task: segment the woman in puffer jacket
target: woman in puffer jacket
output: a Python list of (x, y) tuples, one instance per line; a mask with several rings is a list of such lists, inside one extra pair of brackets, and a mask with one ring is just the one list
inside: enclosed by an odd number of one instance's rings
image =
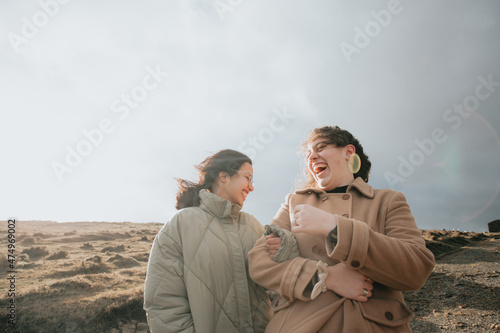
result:
[(251, 160), (245, 155), (233, 150), (222, 150), (206, 159), (196, 167), (199, 172), (199, 181), (195, 183), (180, 179), (176, 207), (179, 211), (159, 232), (155, 238), (150, 255), (145, 283), (144, 304), (151, 333), (166, 332), (195, 332), (199, 333), (240, 332), (264, 332), (271, 315), (268, 297), (266, 291), (251, 280), (248, 274), (248, 253), (263, 232), (263, 227), (254, 217), (240, 210), (247, 196), (253, 189), (253, 172)]
[[(266, 232), (267, 236), (258, 240), (253, 250), (249, 254), (250, 276), (260, 285), (280, 293), (272, 305), (275, 313), (267, 328), (269, 333), (358, 332), (412, 332), (409, 323), (414, 316), (406, 306), (401, 291), (420, 289), (434, 267), (434, 256), (426, 247), (403, 194), (389, 189), (374, 189), (367, 183), (371, 164), (358, 140), (349, 132), (338, 127), (326, 126), (313, 130), (304, 143), (307, 167), (307, 185), (288, 195)], [(281, 263), (272, 259), (271, 255), (286, 257), (288, 252), (296, 247), (290, 241), (296, 242), (300, 255)]]

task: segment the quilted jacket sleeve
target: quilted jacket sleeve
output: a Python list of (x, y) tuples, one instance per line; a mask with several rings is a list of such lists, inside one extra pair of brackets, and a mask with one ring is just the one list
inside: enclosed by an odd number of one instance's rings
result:
[[(289, 301), (296, 299), (306, 301), (310, 300), (310, 292), (307, 287), (317, 272), (317, 261), (299, 257), (294, 258), (280, 263), (273, 260), (269, 254), (267, 247), (265, 236), (262, 236), (256, 243), (254, 247), (248, 254), (249, 264), (249, 272), (252, 279), (258, 284), (268, 289), (279, 292), (281, 297)], [(291, 230), (288, 209), (289, 195), (273, 220), (271, 225), (276, 225), (282, 229), (289, 231)]]
[(294, 258), (300, 256), (300, 254), (296, 238), (294, 234), (290, 231), (279, 227), (276, 225), (270, 224), (272, 225), (267, 225), (264, 234), (266, 236), (272, 234), (274, 234), (281, 239), (281, 245), (276, 254), (274, 255), (273, 260), (277, 262), (283, 262)]
[(147, 319), (151, 333), (164, 332), (177, 332), (194, 333), (195, 331), (184, 282), (183, 267), (183, 255), (180, 241), (176, 226), (176, 217), (174, 217), (158, 234), (155, 238), (150, 255), (145, 283), (144, 300), (144, 308), (147, 314)]
[(431, 251), (426, 248), (425, 243), (411, 213), (410, 208), (403, 194), (394, 190), (391, 195), (386, 208), (384, 233), (378, 233), (368, 227), (365, 222), (337, 215), (338, 221), (338, 241), (336, 247), (327, 246), (328, 255), (333, 258), (344, 262), (353, 268), (368, 276), (373, 280), (399, 291), (420, 289), (434, 268), (434, 257)]

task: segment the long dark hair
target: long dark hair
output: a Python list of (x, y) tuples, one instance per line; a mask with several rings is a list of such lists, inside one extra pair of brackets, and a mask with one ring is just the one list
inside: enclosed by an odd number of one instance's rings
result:
[(252, 164), (251, 158), (237, 151), (229, 149), (225, 149), (220, 151), (206, 159), (198, 165), (194, 166), (199, 173), (199, 179), (197, 183), (182, 179), (176, 178), (179, 186), (179, 190), (176, 197), (176, 209), (180, 209), (200, 205), (199, 191), (202, 189), (207, 189), (213, 191), (216, 179), (218, 178), (220, 172), (227, 172), (231, 176), (237, 172), (244, 163)]
[[(368, 157), (364, 152), (362, 146), (356, 138), (349, 132), (336, 126), (324, 126), (313, 130), (301, 144), (301, 150), (305, 157), (306, 155), (308, 145), (319, 138), (324, 138), (338, 147), (345, 147), (350, 144), (354, 146), (357, 154), (358, 154), (361, 160), (361, 167), (359, 171), (354, 174), (354, 178), (361, 177), (366, 182), (368, 182), (371, 167), (371, 163)], [(317, 187), (317, 183), (306, 166), (304, 173), (305, 181), (303, 185), (305, 187)]]

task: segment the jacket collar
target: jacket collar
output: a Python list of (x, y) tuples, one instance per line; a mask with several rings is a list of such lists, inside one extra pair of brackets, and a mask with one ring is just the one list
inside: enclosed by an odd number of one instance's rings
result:
[[(352, 189), (355, 188), (362, 194), (368, 198), (370, 198), (370, 199), (374, 197), (374, 191), (373, 187), (366, 183), (361, 177), (357, 177), (354, 181), (350, 183), (347, 189), (347, 193), (351, 192)], [(319, 188), (314, 188), (310, 187), (312, 188), (308, 188), (295, 191), (296, 194), (302, 194), (310, 192), (314, 192), (318, 194), (327, 194), (327, 192)]]
[(214, 215), (219, 218), (223, 219), (230, 218), (236, 218), (242, 208), (242, 207), (237, 204), (233, 204), (229, 201), (218, 196), (204, 189), (199, 191), (200, 199), (200, 208)]

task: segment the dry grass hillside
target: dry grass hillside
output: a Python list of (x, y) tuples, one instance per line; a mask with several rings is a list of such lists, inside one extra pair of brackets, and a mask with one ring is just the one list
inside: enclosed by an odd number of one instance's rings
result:
[[(147, 332), (146, 317), (142, 309), (143, 287), (149, 253), (154, 237), (163, 224), (155, 223), (138, 224), (134, 223), (115, 223), (95, 222), (67, 223), (16, 221), (15, 237), (16, 263), (15, 298), (17, 321), (15, 327), (17, 332), (110, 332), (113, 328), (118, 331), (132, 331), (132, 326), (139, 331)], [(8, 261), (2, 259), (0, 263), (2, 273), (1, 280), (7, 282), (2, 284), (1, 304), (7, 304), (11, 299), (4, 288), (8, 287)], [(13, 327), (6, 322), (8, 308), (2, 306), (0, 312), (1, 321), (0, 326), (2, 332), (7, 325), (8, 331)], [(2, 242), (6, 239), (3, 233)], [(7, 222), (2, 223), (5, 227)]]
[[(163, 225), (159, 223), (118, 223), (96, 222), (62, 223), (34, 221), (17, 221), (15, 231), (15, 312), (17, 321), (15, 325), (9, 325), (7, 320), (10, 309), (3, 305), (8, 304), (13, 297), (8, 297), (9, 281), (9, 262), (5, 259), (0, 261), (1, 274), (0, 315), (0, 332), (79, 332), (148, 333), (146, 317), (142, 308), (143, 296), (143, 287), (150, 248), (155, 235)], [(431, 230), (422, 232), (428, 247), (438, 256), (492, 237), (491, 235), (479, 233), (467, 233)], [(7, 257), (7, 222), (3, 220), (1, 247)], [(421, 294), (408, 294), (410, 307), (418, 306), (420, 298), (426, 296)], [(431, 318), (417, 325), (430, 325)], [(431, 279), (436, 279), (439, 275), (432, 274)], [(421, 313), (428, 316), (429, 310)]]

